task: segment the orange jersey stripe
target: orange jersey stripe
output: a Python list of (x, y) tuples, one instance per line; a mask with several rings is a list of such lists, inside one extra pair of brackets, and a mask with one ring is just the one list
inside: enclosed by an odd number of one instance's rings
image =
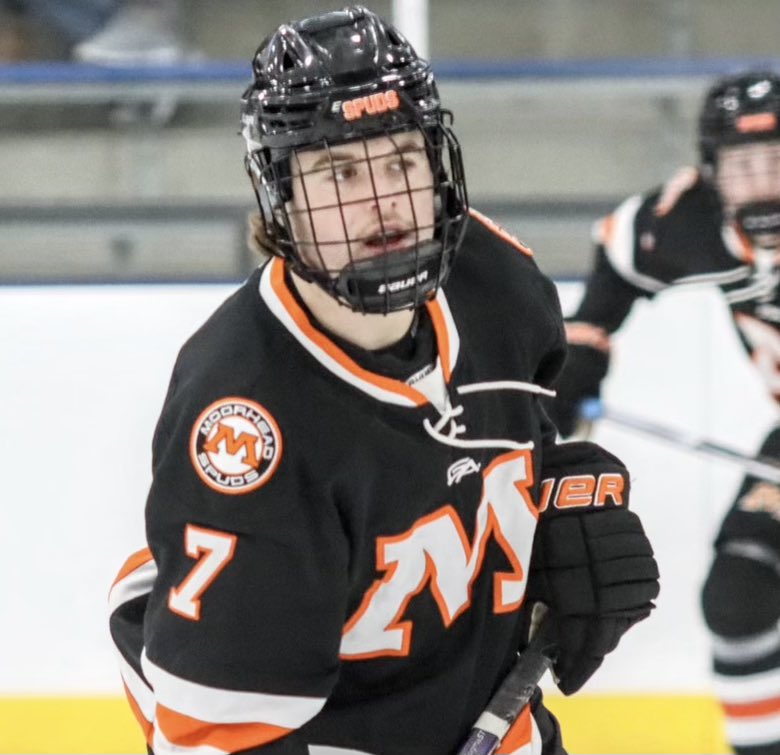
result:
[(161, 733), (173, 744), (185, 747), (211, 746), (227, 752), (234, 752), (264, 745), (289, 733), (291, 729), (272, 725), (257, 723), (243, 723), (217, 724), (197, 719), (181, 714), (158, 703), (156, 707), (156, 717)]
[(533, 257), (533, 251), (525, 245), (501, 226), (491, 219), (474, 209), (470, 207), (469, 212), (470, 215), (498, 236), (509, 243), (525, 255)]
[(402, 395), (419, 407), (429, 402), (427, 398), (420, 392), (400, 381), (384, 377), (368, 371), (359, 366), (323, 334), (312, 326), (306, 315), (287, 288), (284, 279), (284, 263), (280, 260), (272, 259), (271, 281), (274, 291), (286, 309), (302, 332), (331, 358), (362, 381), (371, 383), (384, 390)]
[(665, 216), (672, 210), (679, 200), (681, 196), (694, 186), (699, 178), (699, 173), (698, 169), (692, 166), (685, 166), (678, 170), (674, 175), (664, 186), (657, 202), (654, 208), (654, 214), (659, 217)]
[(144, 564), (150, 561), (153, 557), (150, 549), (146, 547), (133, 554), (129, 557), (121, 568), (115, 580), (112, 585), (112, 587), (131, 573)]
[(733, 227), (740, 244), (741, 248), (740, 250), (742, 259), (746, 264), (754, 264), (756, 256), (755, 248), (750, 238), (738, 225), (734, 224)]
[(750, 703), (723, 703), (723, 708), (726, 715), (733, 718), (741, 718), (767, 716), (780, 713), (780, 698), (772, 698)]
[(152, 746), (154, 727), (152, 723), (145, 718), (139, 706), (126, 684), (123, 684), (127, 699), (132, 712), (142, 730), (145, 739), (149, 746)]
[(609, 335), (603, 328), (583, 322), (566, 322), (564, 326), (568, 344), (579, 345), (585, 345), (607, 353), (611, 351), (611, 344)]
[(605, 246), (610, 246), (614, 240), (616, 221), (614, 214), (612, 214), (602, 219), (599, 225), (598, 237), (601, 244)]

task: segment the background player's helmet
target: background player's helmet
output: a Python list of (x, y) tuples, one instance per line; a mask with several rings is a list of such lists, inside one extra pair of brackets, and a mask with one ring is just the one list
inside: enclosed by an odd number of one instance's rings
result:
[(765, 140), (780, 139), (780, 75), (767, 71), (759, 71), (727, 76), (714, 83), (706, 93), (699, 118), (699, 146), (703, 165), (713, 169), (716, 164), (718, 147)]
[[(433, 297), (446, 278), (464, 233), (467, 216), (467, 197), (459, 145), (450, 128), (451, 114), (441, 108), (438, 90), (428, 63), (419, 58), (407, 40), (394, 28), (366, 8), (356, 6), (281, 26), (260, 45), (253, 61), (254, 80), (242, 98), (242, 131), (247, 147), (246, 165), (255, 190), (271, 251), (285, 258), (298, 275), (319, 285), (358, 312), (387, 312), (416, 306)], [(428, 158), (432, 166), (435, 209), (434, 228), (421, 236), (433, 239), (364, 260), (351, 260), (340, 271), (324, 270), (307, 262), (296, 247), (285, 202), (292, 198), (291, 163), (295, 149), (322, 148), (349, 141), (392, 135), (415, 128), (423, 134)]]
[[(715, 183), (727, 218), (756, 246), (772, 248), (780, 244), (780, 194), (778, 190), (777, 169), (780, 145), (780, 75), (767, 71), (755, 71), (722, 78), (707, 91), (700, 117), (700, 145), (704, 175)], [(753, 151), (753, 159), (747, 159), (745, 155), (723, 155), (722, 147), (745, 146)], [(760, 160), (756, 157), (756, 150), (763, 143), (767, 143)]]

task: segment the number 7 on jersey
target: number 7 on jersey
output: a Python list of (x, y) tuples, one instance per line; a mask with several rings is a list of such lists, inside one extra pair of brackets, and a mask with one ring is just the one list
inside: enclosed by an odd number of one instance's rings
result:
[(171, 588), (168, 601), (170, 610), (186, 618), (196, 621), (200, 619), (201, 602), (200, 597), (233, 557), (237, 536), (188, 524), (185, 531), (185, 548), (187, 555), (198, 560), (187, 577), (178, 588)]

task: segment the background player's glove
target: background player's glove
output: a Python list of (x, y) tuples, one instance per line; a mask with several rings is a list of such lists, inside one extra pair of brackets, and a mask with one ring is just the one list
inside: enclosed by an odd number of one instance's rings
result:
[[(540, 516), (532, 557), (527, 594), (529, 601), (540, 601), (549, 607), (548, 619), (559, 650), (554, 670), (559, 689), (567, 695), (577, 691), (592, 675), (630, 627), (650, 614), (659, 591), (658, 572), (652, 549), (637, 515), (627, 509), (628, 475), (621, 461), (592, 442), (564, 443), (546, 450), (541, 480), (554, 479), (550, 503)], [(588, 478), (595, 482), (590, 504), (584, 494), (570, 498), (568, 507), (561, 481), (570, 480), (581, 475), (586, 491)], [(604, 474), (614, 480), (618, 474), (623, 480), (622, 496), (607, 496), (599, 503), (597, 482)]]
[(574, 433), (579, 419), (579, 407), (585, 399), (600, 398), (600, 385), (607, 373), (609, 364), (609, 355), (606, 351), (590, 346), (570, 343), (563, 369), (554, 387), (558, 393), (555, 398), (544, 400), (544, 406), (562, 437), (568, 437)]

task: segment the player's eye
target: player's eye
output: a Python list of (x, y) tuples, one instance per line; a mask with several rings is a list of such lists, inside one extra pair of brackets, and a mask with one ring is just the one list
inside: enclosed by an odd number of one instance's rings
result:
[(408, 157), (400, 157), (390, 161), (388, 168), (390, 173), (397, 174), (404, 174), (409, 173), (418, 165), (414, 158)]
[(330, 180), (337, 182), (343, 182), (353, 178), (358, 175), (357, 165), (354, 163), (340, 163), (333, 165), (329, 176)]
[(404, 172), (412, 169), (416, 165), (415, 161), (409, 158), (404, 158), (397, 161), (393, 164), (393, 169), (400, 172)]

